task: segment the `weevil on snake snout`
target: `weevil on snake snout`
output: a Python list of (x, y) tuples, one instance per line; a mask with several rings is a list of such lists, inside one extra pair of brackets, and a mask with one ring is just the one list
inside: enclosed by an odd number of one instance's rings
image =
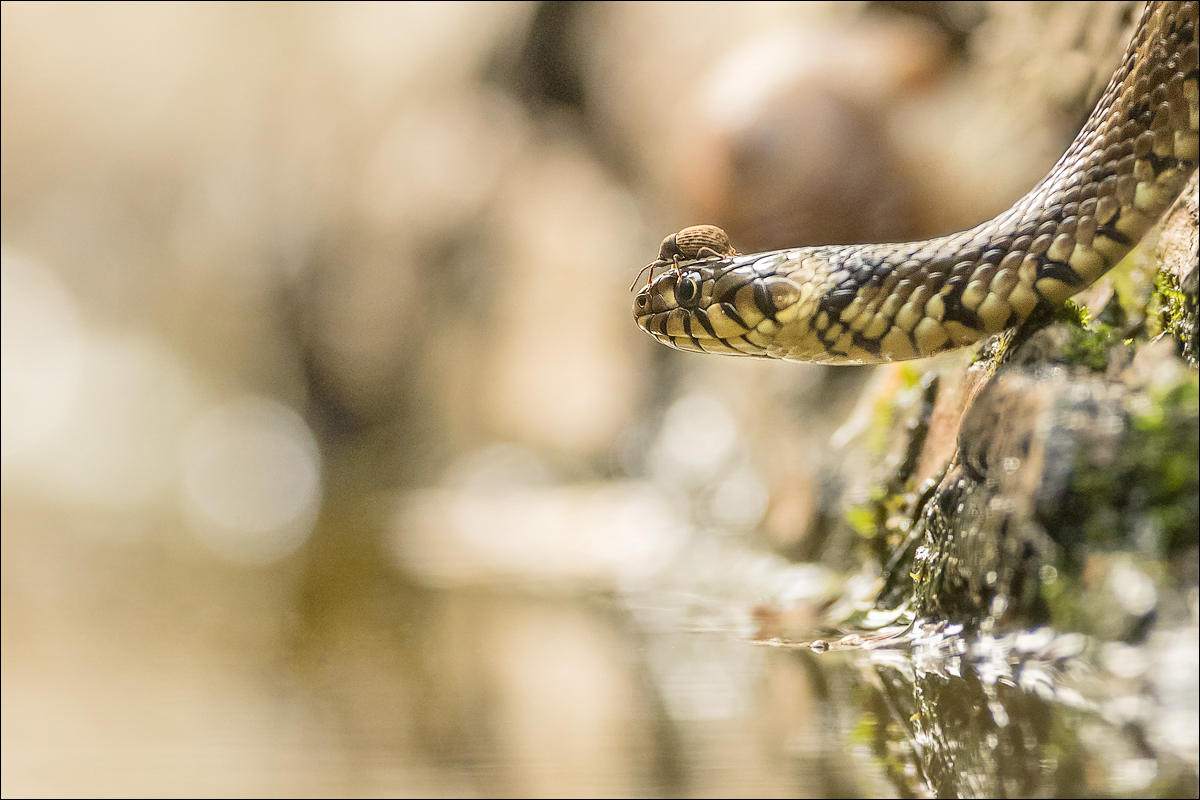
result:
[(693, 261), (714, 258), (725, 258), (738, 254), (731, 244), (728, 235), (721, 228), (711, 225), (698, 225), (685, 228), (664, 238), (661, 244), (658, 257), (644, 267), (638, 274), (630, 288), (631, 292), (647, 269), (651, 271), (651, 281), (653, 277), (653, 268), (661, 266), (674, 266), (677, 273), (681, 262)]

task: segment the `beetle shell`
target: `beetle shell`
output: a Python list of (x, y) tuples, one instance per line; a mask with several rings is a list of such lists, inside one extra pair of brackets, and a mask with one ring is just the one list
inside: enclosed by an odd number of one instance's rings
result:
[(643, 273), (649, 269), (652, 281), (654, 268), (673, 265), (677, 272), (680, 263), (711, 258), (724, 258), (738, 254), (731, 245), (728, 236), (722, 229), (711, 225), (698, 225), (688, 227), (668, 236), (662, 241), (658, 258), (646, 265), (634, 280), (630, 287), (632, 292)]
[(724, 257), (737, 254), (731, 245), (728, 235), (720, 228), (710, 225), (689, 226), (664, 239), (660, 248), (659, 260), (668, 263), (680, 260), (693, 260), (711, 257)]

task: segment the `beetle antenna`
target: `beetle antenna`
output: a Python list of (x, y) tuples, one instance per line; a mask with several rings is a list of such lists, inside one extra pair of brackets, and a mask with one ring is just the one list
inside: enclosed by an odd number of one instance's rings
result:
[(642, 274), (643, 274), (648, 270), (650, 270), (650, 276), (647, 282), (647, 286), (649, 286), (653, 277), (653, 268), (656, 266), (663, 265), (663, 261), (656, 259), (643, 267), (637, 275), (629, 288), (632, 292), (640, 280)]

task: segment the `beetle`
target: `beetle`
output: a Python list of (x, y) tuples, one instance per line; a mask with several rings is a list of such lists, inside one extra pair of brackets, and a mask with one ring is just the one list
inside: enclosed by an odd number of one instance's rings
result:
[(677, 273), (681, 262), (715, 258), (726, 258), (738, 254), (731, 244), (728, 235), (721, 228), (711, 225), (698, 225), (685, 228), (664, 238), (657, 259), (646, 265), (638, 274), (630, 288), (632, 290), (639, 280), (642, 273), (649, 269), (653, 278), (654, 267), (673, 265)]

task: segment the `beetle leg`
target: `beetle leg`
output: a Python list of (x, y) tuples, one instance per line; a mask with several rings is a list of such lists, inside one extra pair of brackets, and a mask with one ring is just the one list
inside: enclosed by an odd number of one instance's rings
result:
[(668, 262), (661, 259), (656, 259), (643, 267), (638, 273), (630, 287), (630, 292), (635, 288), (642, 274), (649, 271), (646, 287), (649, 288), (653, 281), (653, 271), (655, 267), (662, 266), (666, 266)]
[[(632, 292), (640, 280), (642, 274), (644, 274), (647, 270), (651, 270), (655, 262), (651, 262), (646, 265), (638, 272), (628, 290)], [(651, 281), (648, 278), (647, 287), (649, 287)]]
[(704, 246), (698, 249), (697, 255), (698, 259), (725, 259), (739, 254), (732, 247), (727, 252), (720, 252), (713, 248), (708, 246)]
[(680, 265), (681, 257), (682, 256), (676, 255), (673, 258), (673, 264), (675, 276), (677, 280), (681, 277)]

